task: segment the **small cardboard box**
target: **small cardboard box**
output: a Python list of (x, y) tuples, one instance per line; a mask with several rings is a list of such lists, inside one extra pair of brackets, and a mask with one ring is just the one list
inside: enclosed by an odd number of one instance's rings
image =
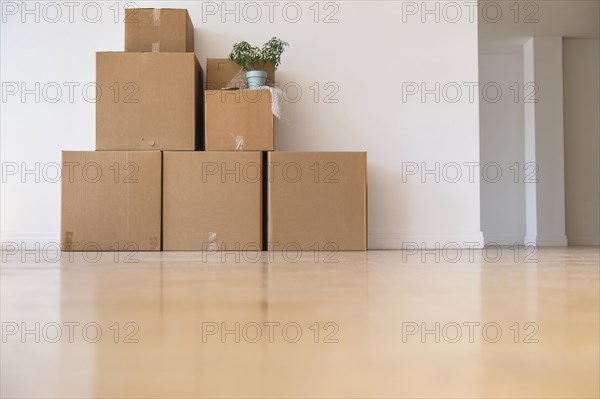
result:
[(205, 147), (207, 151), (238, 151), (242, 150), (255, 151), (273, 151), (273, 125), (272, 100), (270, 91), (266, 89), (259, 90), (209, 90), (205, 92)]
[(193, 150), (201, 148), (202, 133), (202, 71), (194, 53), (140, 53), (109, 52), (96, 54), (97, 66), (96, 135), (96, 150)]
[(133, 250), (161, 250), (161, 151), (63, 151), (62, 156), (62, 170), (61, 183), (62, 187), (61, 210), (61, 246), (64, 251)]
[(186, 9), (127, 8), (125, 11), (125, 52), (194, 52), (194, 28), (189, 15)]
[(274, 251), (288, 249), (314, 250), (317, 248), (328, 251), (341, 250), (367, 250), (367, 171), (366, 152), (269, 152), (267, 167), (268, 173), (268, 248)]
[[(230, 81), (242, 70), (241, 66), (226, 58), (207, 58), (207, 67), (206, 90), (219, 90), (225, 88)], [(264, 69), (267, 73), (267, 85), (275, 85), (275, 72), (272, 63), (268, 63), (264, 65)]]
[(260, 152), (189, 152), (165, 151), (164, 155), (163, 184), (163, 250), (231, 250), (260, 251), (262, 247), (262, 156)]

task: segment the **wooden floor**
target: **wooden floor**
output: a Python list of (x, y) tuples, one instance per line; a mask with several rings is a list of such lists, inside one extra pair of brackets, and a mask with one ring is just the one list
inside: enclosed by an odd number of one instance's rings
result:
[(143, 253), (117, 259), (110, 253), (92, 255), (49, 253), (4, 253), (1, 274), (2, 347), (1, 352), (1, 397), (27, 397), (361, 397), (514, 397), (599, 398), (599, 249), (573, 248), (531, 250), (502, 248), (501, 259), (495, 251), (429, 252), (372, 251), (365, 253), (270, 253), (257, 260), (254, 253), (203, 256), (199, 253)]

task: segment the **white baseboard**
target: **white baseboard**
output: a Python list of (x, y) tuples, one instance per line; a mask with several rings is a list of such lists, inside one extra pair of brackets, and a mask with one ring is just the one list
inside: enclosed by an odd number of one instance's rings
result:
[(446, 246), (454, 246), (462, 248), (482, 248), (484, 242), (482, 232), (477, 232), (466, 233), (462, 232), (437, 234), (399, 233), (369, 233), (369, 249), (396, 249), (411, 248), (428, 249), (443, 248)]
[(6, 233), (2, 232), (0, 236), (1, 248), (3, 250), (7, 249), (14, 250), (15, 246), (20, 250), (51, 249), (58, 249), (60, 246), (60, 233), (57, 232), (53, 233)]
[(524, 245), (532, 245), (542, 247), (546, 246), (551, 247), (562, 247), (568, 245), (567, 235), (526, 235), (524, 241)]
[(515, 234), (511, 235), (490, 235), (484, 234), (485, 244), (490, 244), (507, 245), (509, 246), (517, 244), (523, 245), (524, 239), (523, 235), (519, 235)]

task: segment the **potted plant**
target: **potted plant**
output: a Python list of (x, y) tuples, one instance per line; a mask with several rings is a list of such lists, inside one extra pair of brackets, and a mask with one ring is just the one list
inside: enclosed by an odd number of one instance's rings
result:
[(260, 87), (265, 85), (267, 74), (264, 70), (264, 66), (268, 63), (272, 64), (275, 71), (281, 62), (281, 56), (285, 49), (288, 43), (278, 38), (273, 37), (260, 48), (251, 45), (245, 41), (234, 44), (232, 51), (229, 56), (229, 59), (235, 62), (245, 70), (249, 88), (251, 89)]

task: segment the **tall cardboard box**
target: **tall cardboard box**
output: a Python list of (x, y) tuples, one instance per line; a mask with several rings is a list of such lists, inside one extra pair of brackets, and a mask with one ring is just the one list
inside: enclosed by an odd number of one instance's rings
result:
[(206, 90), (205, 95), (205, 147), (207, 151), (273, 151), (273, 125), (272, 100), (270, 91), (266, 89), (259, 90)]
[(262, 157), (260, 152), (177, 152), (166, 151), (163, 155), (163, 250), (234, 250), (255, 251), (262, 249)]
[[(225, 88), (230, 81), (242, 70), (242, 67), (229, 59), (217, 58), (207, 58), (207, 65), (206, 90), (219, 90)], [(272, 63), (268, 63), (264, 65), (264, 69), (267, 73), (267, 85), (275, 85), (275, 72)]]
[(189, 15), (186, 9), (129, 8), (125, 10), (125, 52), (194, 52), (194, 28)]
[(202, 132), (202, 71), (194, 53), (138, 53), (109, 52), (96, 54), (98, 92), (96, 104), (96, 150), (193, 150), (201, 148)]
[(62, 155), (61, 246), (64, 251), (99, 250), (161, 250), (161, 151), (64, 151)]
[(366, 152), (269, 152), (266, 166), (268, 173), (268, 216), (268, 244), (270, 250), (296, 249), (309, 250), (367, 250), (367, 195)]

